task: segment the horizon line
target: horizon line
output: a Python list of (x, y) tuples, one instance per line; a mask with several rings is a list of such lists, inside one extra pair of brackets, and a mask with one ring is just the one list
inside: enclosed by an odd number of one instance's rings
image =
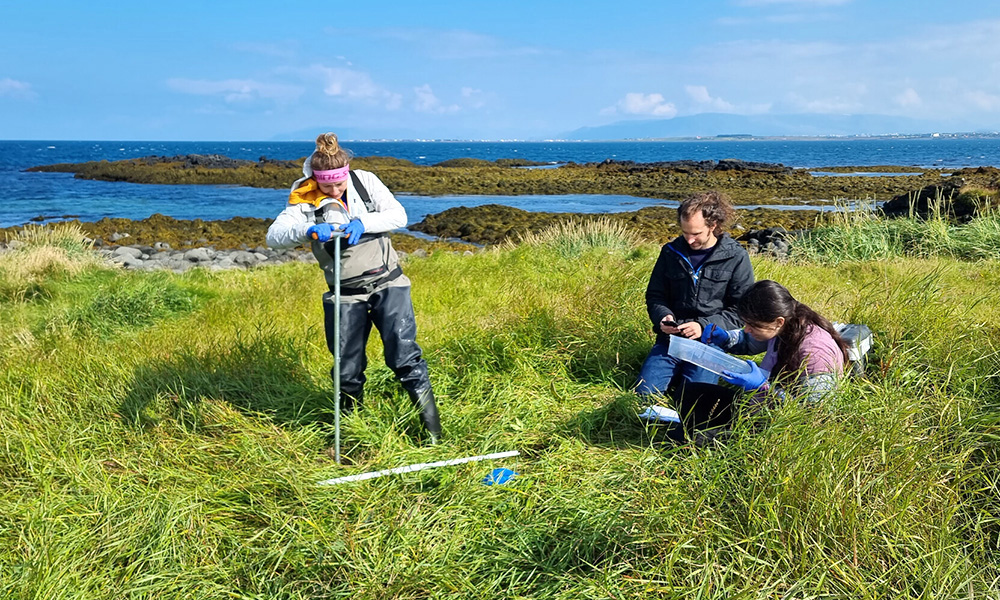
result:
[[(538, 139), (518, 138), (357, 138), (340, 140), (346, 143), (398, 143), (402, 142), (423, 143), (588, 143), (621, 142), (674, 142), (693, 141), (700, 142), (723, 141), (761, 141), (774, 140), (797, 141), (812, 141), (857, 139), (976, 138), (993, 138), (1000, 137), (1000, 132), (980, 132), (957, 131), (951, 132), (860, 134), (798, 135), (761, 135), (737, 133), (694, 136), (623, 138), (544, 138)], [(314, 143), (314, 139), (289, 140), (261, 139), (124, 139), (118, 138), (96, 139), (67, 139), (45, 138), (25, 139), (0, 138), (0, 142), (88, 142), (167, 143)]]

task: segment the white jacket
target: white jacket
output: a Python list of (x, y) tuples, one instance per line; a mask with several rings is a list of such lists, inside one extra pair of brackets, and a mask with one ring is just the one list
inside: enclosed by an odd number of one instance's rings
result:
[[(267, 245), (272, 248), (290, 248), (308, 242), (307, 230), (315, 223), (314, 214), (317, 208), (327, 206), (323, 220), (335, 226), (346, 223), (356, 218), (364, 225), (365, 233), (373, 234), (386, 232), (405, 226), (407, 222), (405, 210), (391, 192), (375, 174), (362, 170), (354, 170), (360, 181), (367, 191), (377, 211), (369, 213), (352, 182), (348, 180), (346, 211), (337, 199), (327, 198), (320, 202), (319, 207), (307, 203), (289, 204), (277, 217), (268, 230), (266, 238)], [(292, 184), (290, 191), (294, 190), (312, 176), (311, 155), (305, 162), (303, 168), (304, 176)]]

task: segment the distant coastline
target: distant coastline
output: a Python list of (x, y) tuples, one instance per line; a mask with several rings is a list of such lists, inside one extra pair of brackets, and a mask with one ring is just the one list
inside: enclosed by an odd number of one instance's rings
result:
[[(347, 139), (342, 140), (345, 144), (354, 143), (495, 143), (499, 144), (532, 143), (593, 143), (696, 142), (783, 141), (794, 142), (798, 141), (807, 142), (864, 140), (905, 140), (1000, 139), (1000, 132), (935, 132), (914, 134), (876, 134), (832, 135), (774, 135), (770, 136), (738, 133), (707, 136), (643, 137), (634, 138), (590, 139), (551, 138), (539, 139), (494, 139), (420, 138), (413, 139), (369, 138)], [(309, 139), (279, 139), (272, 142), (301, 142), (306, 143), (314, 141)]]
[[(736, 133), (695, 136), (646, 137), (576, 139), (555, 137), (522, 139), (515, 138), (481, 139), (446, 138), (342, 138), (342, 143), (367, 143), (384, 144), (388, 143), (495, 144), (539, 144), (550, 143), (583, 144), (603, 143), (738, 142), (742, 141), (763, 142), (771, 141), (806, 142), (873, 140), (1000, 140), (1000, 131), (988, 132), (943, 132), (903, 134), (800, 135), (763, 135)], [(288, 138), (216, 140), (122, 139), (118, 138), (98, 139), (26, 139), (0, 138), (0, 142), (47, 143), (150, 143), (176, 144), (180, 143), (223, 144), (313, 143), (314, 139), (292, 139)]]

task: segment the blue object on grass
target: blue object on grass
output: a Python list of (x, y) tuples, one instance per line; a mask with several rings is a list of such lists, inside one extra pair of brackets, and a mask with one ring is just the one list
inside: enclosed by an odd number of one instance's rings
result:
[(639, 419), (646, 422), (651, 423), (680, 424), (680, 415), (675, 410), (657, 405), (648, 406), (642, 413), (638, 415)]
[(488, 486), (497, 485), (502, 485), (509, 482), (514, 476), (519, 474), (507, 468), (496, 468), (491, 471), (492, 472), (483, 479), (483, 484)]

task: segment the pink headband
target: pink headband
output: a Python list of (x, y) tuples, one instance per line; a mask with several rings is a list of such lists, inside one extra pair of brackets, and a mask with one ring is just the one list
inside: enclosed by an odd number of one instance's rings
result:
[(343, 181), (347, 179), (349, 175), (349, 164), (345, 164), (343, 167), (330, 170), (314, 170), (313, 175), (316, 181), (322, 183), (333, 183)]

